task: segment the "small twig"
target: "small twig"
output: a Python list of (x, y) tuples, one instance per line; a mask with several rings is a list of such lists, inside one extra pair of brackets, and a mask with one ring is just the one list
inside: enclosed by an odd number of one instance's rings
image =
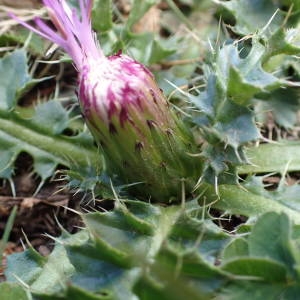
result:
[(33, 20), (36, 17), (40, 17), (44, 15), (47, 9), (43, 8), (39, 9), (32, 10), (34, 9), (16, 9), (8, 6), (0, 5), (0, 12), (2, 12), (0, 15), (0, 19), (3, 21), (0, 21), (0, 26), (1, 30), (0, 31), (0, 36), (9, 30), (10, 30), (10, 28), (19, 24), (16, 20), (9, 18), (8, 13), (12, 13), (14, 14), (20, 19), (26, 22)]
[(185, 59), (169, 61), (164, 61), (160, 63), (162, 67), (170, 67), (180, 65), (185, 65), (200, 62), (204, 59), (200, 57), (196, 57), (198, 58), (189, 59)]

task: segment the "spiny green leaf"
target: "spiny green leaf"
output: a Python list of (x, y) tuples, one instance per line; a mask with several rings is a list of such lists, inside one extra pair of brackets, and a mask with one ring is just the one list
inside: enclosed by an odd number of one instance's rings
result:
[[(219, 269), (213, 265), (206, 261), (195, 251), (180, 251), (176, 248), (173, 248), (166, 244), (167, 245), (163, 245), (156, 258), (157, 267), (171, 273), (169, 274), (175, 274), (176, 272), (177, 263), (180, 259), (181, 264), (180, 268), (180, 272), (185, 276), (189, 276), (195, 279), (197, 278), (201, 279), (208, 280), (212, 279), (213, 281), (217, 279), (221, 280), (227, 278), (227, 274), (223, 272)], [(159, 278), (159, 270), (157, 270), (158, 276)]]
[(206, 219), (200, 219), (190, 216), (194, 213), (199, 213), (199, 211), (195, 211), (180, 216), (177, 221), (173, 226), (170, 236), (172, 239), (178, 250), (181, 249), (183, 250), (189, 247), (194, 247), (195, 240), (199, 238), (199, 227), (202, 230), (203, 238), (201, 242), (198, 246), (198, 250), (202, 257), (209, 262), (214, 263), (215, 257), (219, 255), (221, 249), (225, 246), (228, 241), (228, 235), (219, 227), (210, 220)]
[(299, 184), (295, 184), (290, 186), (286, 185), (281, 185), (275, 190), (270, 192), (275, 200), (285, 204), (294, 209), (298, 211), (300, 211), (300, 201), (299, 196), (300, 190), (300, 186)]
[(0, 290), (1, 300), (17, 300), (15, 299), (22, 300), (28, 300), (30, 299), (27, 295), (25, 290), (20, 286), (19, 285), (5, 282), (1, 282), (3, 283), (0, 283)]
[[(33, 283), (42, 271), (42, 268), (46, 262), (46, 258), (43, 257), (30, 246), (28, 249), (21, 253), (15, 253), (9, 256), (7, 260), (7, 271), (5, 275), (8, 281), (12, 282), (16, 282), (20, 279), (27, 284)], [(22, 268), (18, 268), (21, 264)], [(17, 275), (17, 277), (14, 276)]]
[(289, 207), (296, 211), (300, 212), (300, 201), (299, 197), (300, 185), (298, 184), (290, 185), (286, 185), (283, 180), (280, 181), (278, 187), (272, 190), (267, 190), (267, 185), (264, 184), (263, 181), (266, 176), (249, 176), (243, 184), (248, 190), (255, 194), (271, 199)]
[(0, 109), (7, 111), (12, 109), (15, 106), (17, 97), (22, 89), (24, 89), (32, 80), (28, 72), (27, 62), (27, 58), (26, 53), (24, 49), (18, 49), (13, 52), (3, 57), (0, 61), (0, 74), (3, 74), (0, 78)]
[[(163, 247), (156, 257), (156, 261), (151, 267), (147, 277), (146, 274), (138, 280), (134, 287), (134, 291), (143, 299), (153, 299), (150, 297), (156, 297), (159, 299), (184, 299), (188, 296), (192, 299), (210, 299), (214, 293), (215, 290), (221, 286), (227, 279), (227, 274), (205, 261), (194, 252), (181, 253), (167, 245), (163, 245)], [(181, 276), (176, 276), (180, 272)]]
[[(252, 230), (243, 240), (243, 244), (247, 242), (249, 251), (241, 256), (233, 254), (232, 258), (227, 261), (223, 264), (223, 269), (229, 272), (242, 276), (254, 276), (250, 281), (245, 278), (245, 281), (239, 280), (232, 280), (220, 293), (225, 296), (219, 299), (238, 299), (243, 296), (243, 299), (263, 299), (263, 297), (274, 299), (280, 296), (281, 297), (292, 300), (299, 288), (297, 271), (299, 263), (299, 254), (294, 242), (298, 239), (290, 233), (297, 228), (291, 223), (287, 215), (270, 212), (261, 216), (254, 225)], [(241, 240), (238, 236), (237, 240)]]
[(232, 146), (234, 149), (238, 149), (240, 145), (242, 145), (250, 141), (256, 140), (259, 136), (259, 132), (254, 123), (253, 117), (249, 109), (236, 105), (229, 101), (223, 109), (218, 116), (218, 120), (214, 126), (214, 127), (218, 132), (221, 136), (225, 144)]
[(13, 173), (13, 164), (19, 153), (17, 149), (12, 142), (8, 143), (7, 139), (5, 139), (1, 138), (1, 132), (0, 135), (0, 149), (1, 153), (0, 170), (0, 174), (1, 178), (10, 179)]
[(222, 184), (217, 187), (217, 195), (214, 186), (206, 184), (202, 184), (201, 189), (205, 200), (205, 204), (212, 203), (212, 206), (218, 209), (220, 209), (230, 214), (240, 214), (245, 216), (249, 216), (255, 217), (259, 216), (264, 213), (272, 211), (280, 213), (283, 212), (287, 214), (296, 224), (300, 224), (300, 213), (291, 208), (286, 204), (277, 202), (272, 199), (258, 195), (250, 190), (249, 191), (244, 188), (233, 185)]
[(68, 127), (69, 123), (69, 116), (67, 111), (63, 107), (60, 102), (51, 100), (53, 101), (48, 101), (37, 106), (36, 106), (35, 110), (36, 110), (35, 114), (31, 120), (31, 122), (40, 128), (45, 130), (45, 132), (49, 132), (51, 134), (57, 135), (61, 133)]
[[(289, 266), (291, 272), (293, 272), (294, 259), (291, 252), (290, 248), (291, 232), (292, 227), (289, 218), (283, 214), (279, 215), (271, 212), (263, 216), (265, 218), (260, 218), (254, 226), (251, 233), (249, 237), (249, 254), (254, 256), (263, 257), (267, 257), (275, 260), (281, 263)], [(268, 234), (266, 235), (266, 231)]]
[(255, 108), (257, 112), (257, 119), (260, 121), (265, 123), (267, 117), (267, 113), (272, 112), (274, 117), (277, 124), (287, 129), (291, 129), (296, 124), (297, 120), (297, 114), (300, 107), (300, 102), (297, 89), (289, 88), (287, 89), (281, 89), (277, 90), (272, 93), (262, 101), (257, 101)]
[(223, 270), (229, 272), (233, 274), (245, 276), (251, 276), (256, 277), (257, 280), (261, 279), (270, 282), (284, 282), (287, 277), (287, 271), (284, 265), (273, 260), (268, 259), (264, 258), (252, 257), (238, 257), (234, 259), (226, 262), (222, 267)]
[[(7, 280), (11, 282), (19, 282), (19, 280), (28, 285), (32, 291), (37, 292), (49, 293), (53, 294), (60, 291), (61, 289), (66, 283), (67, 278), (74, 272), (74, 267), (70, 264), (66, 255), (66, 251), (62, 245), (58, 244), (53, 251), (47, 258), (40, 255), (30, 246), (28, 249), (21, 253), (16, 253), (8, 257), (7, 266), (5, 273)], [(80, 233), (76, 235), (75, 234), (73, 239), (78, 239), (78, 235), (83, 235)]]
[(218, 111), (218, 107), (222, 105), (226, 101), (224, 89), (220, 80), (214, 75), (211, 74), (208, 76), (206, 88), (203, 92), (201, 92), (196, 96), (190, 95), (190, 101), (202, 112), (212, 121), (214, 121)]
[(253, 119), (253, 113), (247, 108), (233, 102), (227, 98), (223, 84), (216, 75), (209, 75), (206, 88), (196, 96), (192, 95), (189, 97), (191, 102), (200, 110), (199, 115), (195, 118), (194, 122), (201, 128), (201, 132), (208, 144), (204, 145), (202, 154), (206, 159), (207, 165), (205, 171), (205, 179), (210, 182), (209, 178), (213, 178), (215, 175), (219, 177), (219, 182), (234, 183), (236, 179), (236, 175), (235, 166), (239, 165), (247, 161), (243, 152), (241, 146), (246, 143), (257, 139), (260, 135)]
[(69, 300), (114, 300), (108, 292), (104, 291), (96, 293), (90, 292), (86, 290), (79, 288), (78, 286), (68, 285), (67, 289), (62, 293), (56, 295), (50, 294), (45, 294), (35, 293), (34, 295), (34, 299), (41, 300), (60, 300), (64, 299)]
[(140, 299), (147, 300), (157, 299), (162, 300), (170, 300), (168, 299), (176, 300), (189, 299), (202, 300), (206, 300), (211, 299), (211, 294), (205, 291), (203, 291), (199, 285), (194, 284), (190, 284), (184, 279), (173, 279), (172, 275), (166, 272), (165, 277), (166, 285), (162, 285), (154, 281), (151, 277), (146, 274), (141, 279), (137, 281), (134, 287), (134, 291)]
[[(242, 281), (230, 284), (224, 289), (216, 299), (219, 300), (241, 300), (239, 299), (248, 300), (259, 300), (274, 299), (278, 299), (287, 293), (285, 285), (281, 285), (267, 284), (259, 282), (255, 282), (249, 280), (245, 281)], [(292, 300), (295, 298), (282, 298), (288, 300)]]
[(248, 256), (249, 254), (248, 244), (246, 240), (238, 237), (234, 239), (227, 245), (222, 254), (222, 258), (224, 262), (225, 261), (233, 259), (237, 257)]
[(299, 153), (300, 145), (298, 141), (281, 141), (277, 143), (268, 143), (262, 144), (257, 147), (251, 147), (245, 150), (248, 158), (249, 158), (250, 164), (239, 167), (238, 171), (240, 174), (259, 173), (266, 173), (270, 172), (283, 173), (287, 171), (300, 171), (300, 161), (298, 153)]
[[(24, 151), (33, 156), (35, 170), (41, 177), (43, 181), (53, 173), (55, 168), (59, 163), (68, 167), (75, 165), (80, 165), (84, 167), (88, 165), (101, 166), (98, 154), (96, 148), (90, 148), (91, 144), (86, 144), (87, 141), (81, 138), (80, 135), (73, 137), (69, 137), (62, 135), (54, 135), (49, 133), (49, 129), (42, 126), (37, 125), (36, 121), (32, 121), (21, 118), (18, 113), (12, 112), (8, 113), (0, 110), (0, 145), (2, 145), (2, 151), (3, 159), (0, 164), (2, 177), (10, 177), (12, 173), (14, 161), (19, 153)], [(58, 125), (56, 130), (60, 131), (65, 125), (65, 115), (62, 113), (63, 123)], [(52, 118), (52, 121), (56, 121), (56, 118)], [(50, 120), (48, 119), (49, 125)]]
[(261, 93), (276, 89), (281, 86), (284, 82), (273, 75), (264, 71), (262, 67), (263, 57), (265, 53), (265, 47), (253, 38), (251, 50), (245, 58), (240, 57), (237, 45), (230, 44), (223, 47), (219, 52), (217, 58), (217, 72), (218, 76), (226, 90), (227, 95), (235, 102), (240, 105), (248, 105), (253, 96), (258, 93)]
[[(281, 24), (283, 20), (283, 12), (276, 12), (277, 7), (272, 1), (266, 0), (233, 0), (229, 1), (215, 1), (232, 13), (236, 20), (236, 24), (233, 29), (238, 33), (245, 35), (250, 33), (254, 33), (264, 28), (267, 34), (277, 29)], [(270, 24), (265, 28), (270, 20), (272, 20)], [(274, 18), (271, 17), (276, 13)]]
[(295, 55), (299, 53), (300, 52), (299, 35), (299, 28), (291, 28), (286, 30), (282, 28), (280, 28), (268, 39), (267, 48), (268, 52), (267, 55), (269, 57), (274, 56), (280, 54)]
[[(85, 243), (79, 246), (67, 246), (67, 252), (70, 260), (76, 271), (71, 279), (71, 283), (83, 289), (95, 292), (102, 292), (106, 291), (110, 294), (112, 293), (115, 297), (119, 294), (130, 295), (130, 289), (136, 276), (134, 271), (124, 267), (124, 263), (120, 263), (120, 259), (116, 253), (112, 251), (110, 252), (105, 250), (104, 244), (90, 241), (89, 243)], [(122, 262), (126, 261), (122, 257)], [(128, 265), (131, 263), (128, 259)], [(127, 300), (127, 297), (123, 298)]]

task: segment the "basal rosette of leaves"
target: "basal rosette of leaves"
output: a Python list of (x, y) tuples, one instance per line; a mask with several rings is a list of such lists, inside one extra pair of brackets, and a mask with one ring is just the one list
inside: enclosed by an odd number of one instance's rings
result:
[(234, 234), (228, 234), (206, 217), (204, 212), (195, 201), (189, 203), (183, 211), (178, 205), (164, 208), (136, 201), (126, 201), (117, 205), (113, 211), (104, 213), (96, 212), (82, 215), (87, 228), (74, 235), (64, 232), (61, 237), (55, 239), (55, 247), (50, 256), (44, 257), (35, 251), (31, 246), (22, 253), (14, 254), (8, 257), (6, 276), (9, 282), (0, 284), (0, 291), (6, 294), (7, 299), (12, 299), (18, 295), (19, 299), (137, 299), (184, 299), (188, 296), (192, 299), (254, 299), (262, 299), (282, 296), (286, 299), (295, 299), (299, 290), (299, 230), (286, 215), (273, 212), (266, 213), (259, 218), (255, 225), (245, 224)]

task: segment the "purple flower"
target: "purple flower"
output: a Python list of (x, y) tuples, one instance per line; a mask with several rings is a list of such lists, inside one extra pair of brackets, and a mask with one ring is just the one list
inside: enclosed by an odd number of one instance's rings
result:
[(77, 92), (82, 111), (88, 126), (101, 148), (105, 158), (106, 168), (109, 173), (115, 173), (128, 183), (141, 182), (146, 184), (146, 188), (141, 184), (136, 186), (136, 190), (140, 190), (144, 195), (153, 197), (158, 200), (167, 201), (170, 196), (180, 194), (179, 183), (180, 178), (192, 177), (199, 173), (201, 163), (196, 164), (187, 153), (195, 151), (194, 141), (181, 122), (171, 111), (165, 98), (157, 85), (151, 72), (144, 66), (130, 57), (121, 53), (106, 57), (101, 48), (91, 27), (91, 20), (92, 0), (79, 0), (80, 16), (76, 9), (71, 7), (63, 0), (43, 0), (56, 31), (39, 18), (34, 19), (38, 29), (16, 18), (23, 26), (57, 44), (70, 55), (78, 72), (78, 87)]

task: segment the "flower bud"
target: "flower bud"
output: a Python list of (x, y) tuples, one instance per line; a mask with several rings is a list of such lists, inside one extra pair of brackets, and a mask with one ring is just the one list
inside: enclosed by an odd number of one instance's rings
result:
[(78, 88), (77, 93), (83, 115), (88, 126), (100, 147), (104, 155), (107, 172), (112, 175), (117, 174), (125, 184), (135, 184), (130, 188), (142, 196), (164, 202), (169, 201), (172, 196), (180, 202), (181, 186), (180, 180), (185, 179), (187, 188), (192, 189), (201, 171), (201, 159), (188, 155), (196, 151), (194, 140), (183, 124), (171, 110), (162, 92), (157, 85), (151, 72), (143, 65), (121, 52), (105, 58), (92, 30), (90, 17), (92, 6), (92, 0), (79, 0), (81, 16), (75, 9), (70, 8), (64, 0), (44, 0), (44, 4), (48, 9), (51, 20), (57, 31), (55, 31), (39, 18), (35, 19), (37, 29), (19, 20), (21, 24), (62, 47), (72, 58), (78, 73)]

